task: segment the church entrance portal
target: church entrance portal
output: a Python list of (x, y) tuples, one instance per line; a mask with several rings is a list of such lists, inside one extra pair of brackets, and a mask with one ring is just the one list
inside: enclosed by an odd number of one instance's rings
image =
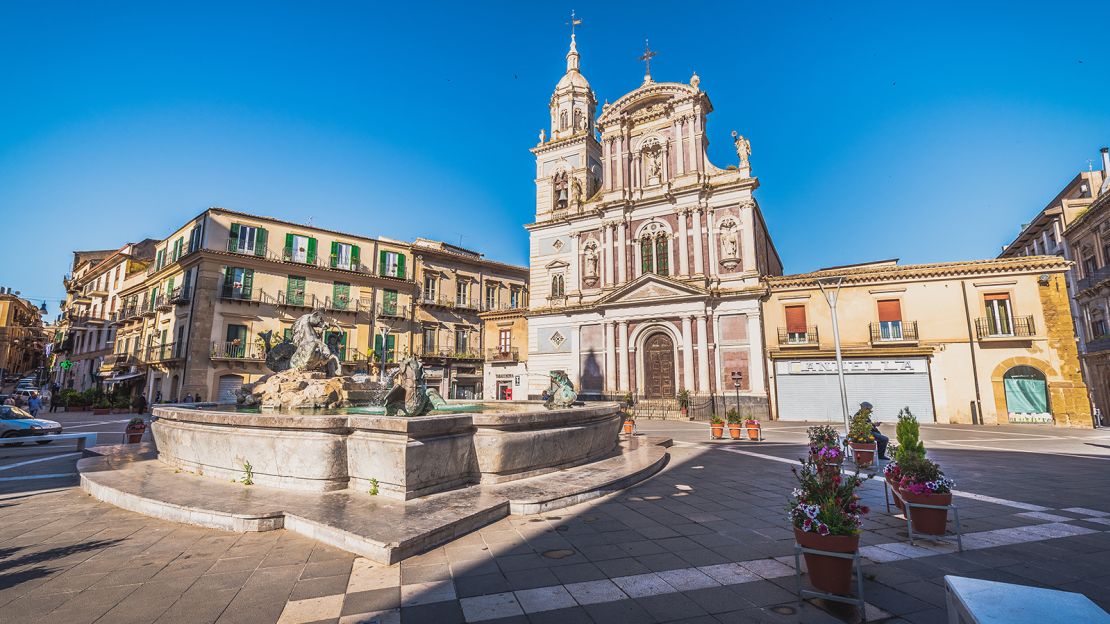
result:
[(644, 397), (651, 399), (674, 399), (676, 391), (674, 379), (675, 375), (674, 347), (672, 339), (666, 333), (655, 333), (648, 338), (644, 347), (644, 368), (645, 372), (644, 389)]

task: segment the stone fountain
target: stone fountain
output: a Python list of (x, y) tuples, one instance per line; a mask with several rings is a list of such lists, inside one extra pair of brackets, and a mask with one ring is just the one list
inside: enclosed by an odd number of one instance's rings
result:
[(268, 348), (267, 361), (272, 373), (241, 389), (235, 405), (196, 404), (155, 406), (151, 425), (154, 445), (96, 448), (100, 456), (79, 461), (83, 488), (97, 498), (157, 517), (232, 530), (290, 529), (385, 563), (393, 563), (512, 513), (538, 513), (581, 502), (622, 488), (654, 474), (666, 463), (669, 440), (618, 435), (622, 420), (617, 403), (578, 404), (570, 381), (560, 374), (552, 378), (558, 388), (547, 405), (536, 401), (485, 401), (474, 404), (446, 401), (426, 389), (420, 362), (410, 357), (383, 383), (361, 375), (339, 376), (338, 359), (323, 338), (331, 323), (317, 310), (295, 321), (292, 340)]

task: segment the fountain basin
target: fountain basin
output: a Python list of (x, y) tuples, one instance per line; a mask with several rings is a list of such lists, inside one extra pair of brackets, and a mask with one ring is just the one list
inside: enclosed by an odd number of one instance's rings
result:
[(274, 488), (322, 492), (348, 489), (365, 492), (376, 488), (379, 495), (398, 500), (408, 500), (474, 484), (503, 482), (535, 476), (601, 459), (617, 452), (620, 420), (617, 403), (592, 403), (588, 406), (549, 410), (538, 402), (482, 402), (481, 411), (439, 414), (414, 417), (376, 415), (351, 408), (322, 413), (241, 412), (225, 408), (169, 406), (154, 407), (152, 429), (160, 461), (177, 469), (231, 481), (245, 478), (249, 462), (253, 483)]

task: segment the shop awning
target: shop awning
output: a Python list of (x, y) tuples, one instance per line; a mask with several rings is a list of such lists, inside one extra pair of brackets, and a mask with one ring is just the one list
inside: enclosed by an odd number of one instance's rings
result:
[(124, 381), (138, 377), (145, 376), (145, 373), (128, 373), (124, 374), (109, 378), (110, 379), (105, 380), (110, 383), (114, 383)]

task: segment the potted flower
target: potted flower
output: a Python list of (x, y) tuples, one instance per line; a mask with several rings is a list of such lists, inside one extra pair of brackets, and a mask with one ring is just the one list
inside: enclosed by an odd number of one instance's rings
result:
[(635, 430), (635, 420), (634, 415), (631, 409), (626, 409), (623, 421), (623, 434), (632, 435)]
[[(811, 458), (802, 461), (801, 468), (794, 468), (793, 472), (798, 483), (789, 500), (787, 509), (797, 543), (804, 548), (837, 553), (851, 554), (858, 550), (862, 518), (870, 509), (860, 503), (856, 490), (864, 480), (857, 475), (844, 476), (823, 471), (819, 460)], [(812, 584), (816, 589), (833, 594), (845, 595), (850, 594), (853, 560), (814, 553), (804, 553), (806, 567)]]
[[(809, 438), (809, 453), (811, 458), (816, 458), (822, 449), (827, 449), (840, 450), (840, 436), (836, 429), (829, 425), (819, 425), (807, 429), (807, 433)], [(832, 459), (833, 455), (827, 452), (824, 456), (826, 460)]]
[(852, 417), (848, 427), (847, 444), (852, 448), (856, 465), (861, 468), (871, 466), (874, 462), (877, 447), (870, 420), (871, 409), (861, 407)]
[(683, 388), (679, 390), (676, 396), (679, 404), (680, 410), (683, 416), (687, 416), (688, 412), (690, 397), (689, 391)]
[(720, 439), (723, 437), (724, 421), (716, 415), (713, 415), (710, 421), (711, 429), (711, 435), (713, 439)]
[(761, 438), (761, 424), (759, 420), (753, 418), (749, 418), (744, 421), (744, 425), (747, 431), (748, 439), (755, 441), (759, 441)]
[(918, 422), (907, 406), (898, 413), (898, 422), (896, 428), (897, 443), (891, 443), (888, 447), (888, 453), (893, 459), (884, 469), (884, 476), (891, 491), (894, 502), (899, 510), (904, 511), (901, 498), (898, 493), (898, 489), (902, 476), (901, 470), (899, 466), (900, 462), (916, 457), (925, 457), (925, 448), (920, 439), (920, 431)]
[(901, 478), (901, 470), (897, 461), (891, 460), (884, 468), (884, 477), (891, 492), (895, 507), (900, 511), (904, 511), (902, 501), (898, 493), (898, 489)]
[(742, 420), (738, 412), (735, 408), (730, 408), (727, 413), (727, 420), (730, 438), (734, 440), (739, 440), (742, 436)]
[[(905, 503), (916, 503), (941, 506), (951, 505), (953, 481), (945, 477), (938, 464), (923, 457), (912, 456), (899, 462), (900, 477), (899, 494)], [(948, 509), (936, 509), (912, 507), (906, 506), (915, 532), (932, 535), (945, 535)]]
[(147, 426), (145, 420), (140, 417), (133, 417), (128, 423), (125, 430), (126, 442), (130, 444), (135, 444), (140, 443)]

